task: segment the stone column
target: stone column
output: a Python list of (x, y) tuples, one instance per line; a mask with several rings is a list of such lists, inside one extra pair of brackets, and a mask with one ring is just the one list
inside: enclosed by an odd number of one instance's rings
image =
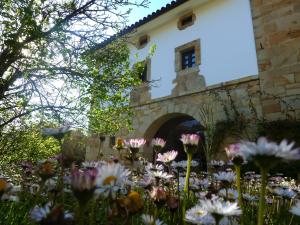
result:
[(300, 2), (296, 0), (251, 0), (252, 14), (254, 29), (257, 55), (258, 59), (260, 84), (262, 95), (262, 105), (265, 118), (271, 120), (280, 119), (285, 119), (287, 114), (291, 116), (299, 118), (300, 112), (300, 23)]

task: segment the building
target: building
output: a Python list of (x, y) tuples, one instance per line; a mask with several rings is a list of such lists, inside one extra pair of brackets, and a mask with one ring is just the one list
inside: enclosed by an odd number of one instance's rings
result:
[[(131, 102), (135, 115), (133, 123), (134, 133), (120, 132), (121, 137), (143, 137), (149, 140), (158, 136), (174, 141), (183, 132), (193, 131), (205, 134), (205, 125), (212, 115), (215, 122), (231, 119), (235, 119), (236, 114), (251, 120), (261, 119), (272, 120), (284, 119), (288, 116), (299, 118), (300, 106), (299, 96), (300, 92), (300, 1), (296, 0), (176, 0), (146, 17), (124, 30), (121, 34), (130, 34), (132, 43), (130, 47), (133, 64), (138, 61), (145, 61), (146, 67), (145, 72), (141, 78), (145, 82), (132, 92)], [(142, 153), (151, 160), (153, 154), (150, 146), (145, 146)], [(156, 51), (152, 57), (147, 57), (152, 44), (156, 44)], [(103, 145), (104, 153), (110, 154), (108, 138)], [(168, 148), (180, 147), (180, 142)], [(233, 141), (229, 138), (222, 145)], [(137, 53), (138, 59), (134, 58)], [(206, 111), (206, 116), (202, 114)]]

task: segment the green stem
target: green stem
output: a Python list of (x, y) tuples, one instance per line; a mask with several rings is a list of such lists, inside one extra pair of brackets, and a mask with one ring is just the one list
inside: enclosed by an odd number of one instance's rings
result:
[(289, 225), (291, 225), (293, 221), (294, 215), (293, 216), (292, 214), (291, 219), (289, 223)]
[(85, 205), (79, 204), (78, 207), (77, 216), (77, 220), (76, 218), (77, 223), (75, 224), (80, 225), (84, 225), (84, 219)]
[(91, 205), (90, 203), (90, 208), (89, 223), (90, 225), (94, 225), (95, 223), (95, 215), (96, 201), (94, 200), (93, 199)]
[(154, 166), (156, 166), (157, 154), (158, 153), (154, 150), (155, 151), (154, 160)]
[(266, 169), (262, 168), (261, 169), (261, 182), (260, 197), (259, 204), (258, 221), (257, 225), (263, 225), (264, 221), (265, 203), (265, 198), (267, 182), (267, 175), (268, 171)]
[(237, 165), (235, 166), (236, 174), (236, 183), (238, 194), (238, 203), (240, 208), (242, 209), (243, 207), (243, 199), (241, 187), (241, 167)]
[(182, 207), (182, 224), (185, 225), (186, 223), (185, 219), (186, 209), (186, 202), (184, 197)]
[(185, 182), (184, 191), (186, 193), (188, 193), (189, 189), (189, 183), (190, 171), (191, 167), (192, 155), (193, 154), (189, 153), (187, 155), (187, 169)]
[[(241, 166), (239, 165), (235, 165), (236, 177), (236, 183), (238, 194), (238, 204), (242, 211), (243, 211), (243, 196), (241, 186)], [(241, 223), (242, 225), (244, 224), (243, 213), (241, 216)]]
[(36, 205), (39, 201), (39, 199), (42, 193), (45, 183), (45, 182), (43, 179), (40, 184), (38, 192), (36, 194), (34, 201), (34, 205)]

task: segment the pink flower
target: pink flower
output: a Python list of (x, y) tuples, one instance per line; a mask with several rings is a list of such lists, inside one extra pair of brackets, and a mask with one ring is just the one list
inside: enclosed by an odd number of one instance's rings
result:
[(226, 152), (228, 158), (231, 160), (236, 157), (238, 156), (242, 156), (242, 154), (240, 150), (240, 145), (238, 144), (230, 144), (229, 146), (225, 148), (225, 152)]
[(187, 145), (198, 146), (198, 144), (200, 140), (201, 139), (199, 135), (193, 134), (182, 134), (181, 139), (180, 139), (184, 145)]
[(77, 169), (73, 169), (71, 175), (71, 179), (72, 189), (80, 191), (89, 190), (95, 188), (95, 184), (97, 173), (97, 169), (89, 169), (79, 170), (76, 168)]
[(160, 138), (154, 138), (152, 141), (152, 146), (154, 147), (158, 147), (163, 148), (165, 146), (166, 142), (166, 141)]
[(124, 141), (125, 145), (130, 148), (141, 148), (146, 142), (146, 140), (142, 138), (143, 139), (129, 139), (128, 141)]
[(163, 203), (165, 202), (167, 198), (167, 194), (163, 187), (153, 187), (152, 191), (150, 193), (150, 198), (156, 203)]
[(160, 161), (164, 163), (169, 163), (175, 159), (178, 153), (177, 151), (171, 150), (173, 151), (169, 151), (163, 154), (160, 154), (159, 152), (157, 159), (157, 161)]
[(98, 170), (94, 168), (92, 169), (86, 169), (80, 170), (76, 168), (73, 168), (71, 174), (71, 185), (74, 195), (78, 200), (80, 203), (84, 203), (89, 201), (93, 196), (94, 192), (96, 188), (96, 179), (98, 172)]

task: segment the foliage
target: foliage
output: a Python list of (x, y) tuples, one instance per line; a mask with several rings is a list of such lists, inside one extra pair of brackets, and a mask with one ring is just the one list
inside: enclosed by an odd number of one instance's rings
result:
[[(138, 82), (135, 74), (130, 72), (128, 60), (128, 52), (124, 44), (112, 44), (99, 54), (96, 49), (103, 49), (104, 45), (100, 44), (109, 37), (109, 33), (123, 28), (126, 22), (130, 7), (147, 5), (147, 0), (134, 1), (122, 0), (85, 0), (81, 1), (69, 0), (64, 1), (52, 0), (33, 1), (29, 0), (2, 0), (0, 7), (0, 31), (1, 35), (0, 44), (0, 131), (18, 123), (22, 117), (29, 115), (34, 116), (35, 120), (61, 122), (66, 119), (72, 122), (74, 126), (87, 128), (88, 118), (98, 122), (93, 122), (91, 129), (100, 130), (104, 129), (113, 130), (110, 126), (115, 118), (119, 116), (122, 110), (129, 111), (124, 106), (128, 96), (128, 92), (132, 86)], [(111, 114), (113, 119), (109, 118)]]
[(216, 131), (216, 122), (214, 116), (214, 112), (212, 106), (207, 104), (204, 104), (200, 107), (199, 112), (200, 118), (205, 131), (205, 136), (206, 138), (204, 143), (202, 142), (204, 146), (203, 145), (206, 158), (206, 162), (210, 162), (216, 151), (217, 150), (213, 147), (216, 146), (216, 139), (217, 139), (215, 135)]
[(100, 76), (96, 75), (93, 82), (90, 86), (90, 92), (93, 97), (90, 99), (86, 99), (91, 105), (88, 115), (89, 121), (89, 129), (94, 132), (101, 133), (111, 134), (123, 127), (129, 127), (130, 122), (129, 118), (130, 112), (129, 104), (130, 90), (129, 86), (132, 87), (139, 84), (140, 71), (144, 65), (140, 65), (138, 70), (130, 70), (129, 54), (129, 50), (124, 40), (117, 40), (104, 48), (95, 52), (89, 56), (89, 62), (92, 63), (92, 67), (99, 67), (101, 71), (97, 71), (101, 74)]
[(45, 138), (41, 136), (41, 132), (38, 126), (32, 125), (31, 126), (23, 125), (24, 126), (12, 127), (9, 131), (1, 133), (0, 140), (0, 152), (1, 156), (0, 163), (1, 164), (17, 163), (21, 161), (27, 161), (36, 162), (43, 159), (48, 158), (58, 153), (60, 149), (58, 142), (52, 138)]

